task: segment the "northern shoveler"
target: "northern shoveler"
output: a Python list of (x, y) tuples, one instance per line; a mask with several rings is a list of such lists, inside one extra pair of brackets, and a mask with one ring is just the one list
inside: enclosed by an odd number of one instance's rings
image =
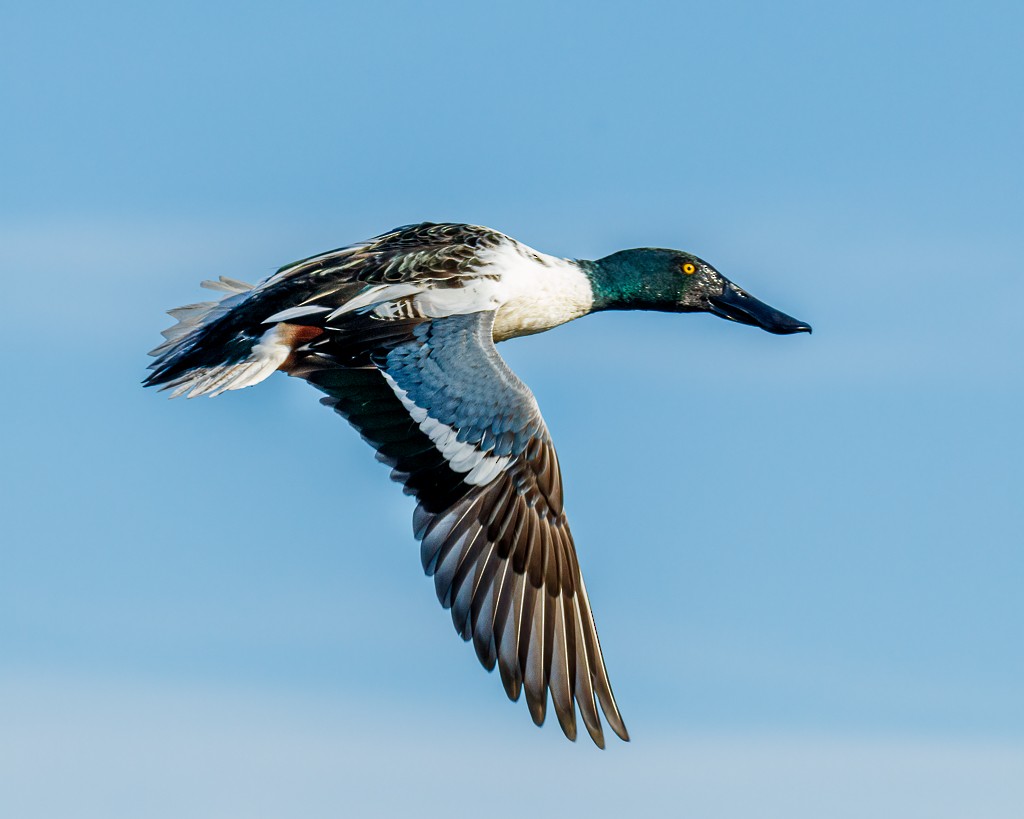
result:
[(225, 294), (219, 299), (169, 311), (179, 323), (165, 332), (145, 384), (172, 390), (171, 396), (217, 395), (259, 383), (277, 370), (305, 379), (328, 396), (320, 400), (346, 418), (392, 470), (391, 476), (418, 500), (412, 521), (424, 567), (463, 640), (472, 640), (480, 662), (491, 671), (497, 665), (507, 696), (516, 701), (523, 690), (535, 724), (544, 722), (548, 691), (564, 734), (576, 739), (575, 703), (594, 743), (605, 746), (598, 704), (616, 735), (629, 739), (613, 695), (565, 512), (559, 463), (535, 398), (499, 356), (494, 342), (540, 332), (594, 312), (608, 310), (703, 311), (779, 334), (811, 332), (810, 326), (759, 302), (698, 257), (682, 251), (649, 248), (624, 250), (595, 261), (576, 261), (545, 255), (499, 232), (479, 226), (425, 223), (402, 227), (369, 240), (291, 263), (255, 286), (224, 277), (202, 285)]

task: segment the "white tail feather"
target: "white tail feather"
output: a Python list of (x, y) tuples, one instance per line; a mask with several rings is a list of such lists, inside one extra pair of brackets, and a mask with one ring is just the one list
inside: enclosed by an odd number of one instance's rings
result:
[(205, 280), (201, 282), (200, 286), (210, 290), (221, 291), (231, 294), (238, 294), (247, 292), (252, 290), (255, 286), (230, 277), (220, 276), (218, 280)]
[(169, 397), (174, 398), (184, 395), (190, 398), (206, 395), (214, 397), (228, 390), (235, 390), (254, 385), (266, 379), (283, 364), (293, 350), (286, 335), (281, 329), (281, 325), (276, 325), (265, 333), (253, 347), (250, 356), (245, 360), (228, 364), (193, 369), (164, 385), (164, 389), (173, 389)]
[(194, 331), (226, 314), (252, 290), (253, 286), (228, 277), (221, 276), (218, 281), (208, 280), (201, 283), (204, 288), (226, 293), (220, 300), (195, 303), (169, 310), (168, 315), (177, 320), (177, 324), (161, 332), (166, 341), (149, 352), (150, 356), (162, 356), (169, 352)]
[[(170, 397), (208, 395), (212, 397), (229, 390), (239, 389), (259, 383), (278, 369), (292, 351), (290, 340), (280, 325), (274, 325), (255, 343), (246, 359), (229, 363), (193, 368), (164, 384), (162, 389), (172, 389)], [(204, 288), (224, 293), (219, 300), (190, 304), (168, 311), (178, 323), (162, 332), (165, 340), (149, 354), (162, 358), (152, 366), (159, 367), (165, 360), (186, 354), (196, 344), (205, 328), (228, 313), (247, 298), (253, 286), (237, 280), (222, 276), (218, 280), (201, 282)]]

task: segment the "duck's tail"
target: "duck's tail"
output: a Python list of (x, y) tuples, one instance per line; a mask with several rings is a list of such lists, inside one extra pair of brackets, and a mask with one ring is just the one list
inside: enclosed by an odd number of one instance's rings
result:
[(201, 286), (224, 294), (217, 300), (197, 303), (167, 311), (178, 323), (162, 332), (165, 341), (149, 353), (157, 359), (148, 367), (153, 371), (142, 384), (172, 390), (170, 397), (209, 395), (213, 397), (225, 391), (238, 389), (258, 383), (278, 369), (292, 351), (292, 339), (288, 338), (287, 325), (275, 323), (253, 325), (251, 312), (243, 307), (255, 286), (222, 275), (217, 281), (204, 281)]

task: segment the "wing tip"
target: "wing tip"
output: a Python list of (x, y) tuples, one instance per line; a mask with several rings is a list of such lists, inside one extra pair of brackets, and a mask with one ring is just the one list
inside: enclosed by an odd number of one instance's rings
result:
[(571, 707), (566, 711), (556, 708), (556, 715), (564, 735), (572, 742), (576, 742), (578, 734), (575, 709)]
[(534, 693), (528, 685), (526, 688), (526, 697), (529, 711), (534, 724), (539, 727), (543, 725), (546, 719), (547, 701), (547, 691), (546, 687), (540, 695)]

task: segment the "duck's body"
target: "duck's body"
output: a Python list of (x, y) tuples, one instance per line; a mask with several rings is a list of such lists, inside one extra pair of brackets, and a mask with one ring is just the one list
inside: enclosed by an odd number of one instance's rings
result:
[(598, 703), (616, 734), (628, 738), (612, 694), (563, 507), (561, 480), (556, 455), (532, 393), (502, 362), (493, 342), (543, 331), (601, 309), (706, 310), (776, 332), (796, 332), (810, 328), (755, 301), (690, 253), (652, 249), (625, 251), (595, 262), (578, 262), (542, 254), (498, 232), (471, 225), (426, 223), (400, 228), (370, 240), (288, 265), (254, 287), (225, 278), (204, 285), (226, 292), (222, 299), (170, 311), (180, 323), (166, 332), (146, 384), (174, 389), (172, 395), (211, 395), (256, 384), (277, 370), (306, 379), (328, 395), (323, 401), (348, 419), (393, 470), (391, 475), (419, 500), (413, 521), (424, 564), (463, 638), (474, 642), (480, 661), (491, 670), (497, 664), (508, 695), (515, 700), (524, 688), (534, 721), (543, 722), (548, 690), (565, 735), (576, 738), (574, 701), (595, 743), (604, 745)]

